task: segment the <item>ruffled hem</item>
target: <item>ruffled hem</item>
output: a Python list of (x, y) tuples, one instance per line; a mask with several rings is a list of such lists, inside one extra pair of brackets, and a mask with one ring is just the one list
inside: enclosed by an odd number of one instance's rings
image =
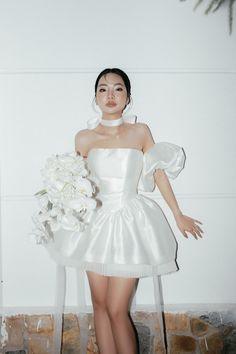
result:
[(170, 261), (162, 264), (157, 265), (145, 264), (113, 264), (93, 262), (88, 262), (84, 261), (80, 262), (74, 258), (68, 257), (64, 257), (58, 252), (57, 252), (52, 248), (48, 250), (50, 255), (52, 259), (62, 266), (75, 267), (83, 271), (90, 271), (106, 276), (112, 276), (132, 278), (137, 278), (148, 277), (158, 275), (162, 275), (178, 271), (178, 266), (175, 260)]
[(136, 264), (105, 264), (93, 263), (85, 262), (81, 268), (86, 271), (90, 271), (106, 276), (112, 276), (138, 278), (147, 277), (155, 275), (160, 275), (169, 273), (177, 271), (178, 267), (175, 261), (171, 261), (162, 265), (158, 265)]

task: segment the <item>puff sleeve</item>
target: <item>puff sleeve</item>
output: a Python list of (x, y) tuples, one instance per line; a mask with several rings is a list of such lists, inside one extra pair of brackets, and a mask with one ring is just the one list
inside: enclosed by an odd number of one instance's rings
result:
[(171, 143), (165, 142), (161, 142), (159, 143), (155, 143), (149, 150), (144, 153), (143, 158), (143, 167), (139, 181), (138, 186), (138, 191), (151, 192), (155, 189), (155, 185), (154, 174), (155, 170), (159, 169), (163, 169), (169, 178), (176, 178), (181, 171), (184, 167), (186, 157), (183, 148), (177, 145)]

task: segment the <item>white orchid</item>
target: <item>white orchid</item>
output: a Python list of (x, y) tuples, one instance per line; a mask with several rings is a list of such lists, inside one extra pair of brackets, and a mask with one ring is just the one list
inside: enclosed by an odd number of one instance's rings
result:
[(92, 198), (89, 198), (85, 196), (83, 196), (79, 197), (81, 198), (73, 199), (67, 202), (67, 206), (72, 209), (77, 210), (75, 211), (79, 212), (85, 209), (85, 210), (90, 209), (95, 209), (96, 205), (96, 201)]
[(94, 190), (94, 189), (91, 183), (88, 179), (83, 178), (79, 177), (81, 178), (78, 178), (75, 184), (76, 188), (77, 195), (78, 194), (83, 194), (90, 197), (93, 194)]
[(78, 155), (74, 152), (59, 155), (55, 155), (48, 158), (44, 167), (41, 171), (43, 179), (44, 189), (35, 194), (40, 209), (39, 213), (32, 218), (36, 227), (33, 231), (37, 243), (41, 243), (48, 242), (53, 239), (53, 233), (62, 228), (66, 230), (79, 231), (84, 230), (87, 224), (86, 216), (90, 214), (96, 207), (97, 203), (94, 197), (95, 192), (94, 181), (87, 178), (89, 172), (86, 167), (86, 163), (82, 156)]

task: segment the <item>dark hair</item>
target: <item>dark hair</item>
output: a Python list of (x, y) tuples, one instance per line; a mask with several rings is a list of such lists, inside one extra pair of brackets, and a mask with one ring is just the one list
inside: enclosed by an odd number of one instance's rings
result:
[(129, 78), (125, 72), (118, 68), (107, 68), (100, 72), (100, 73), (97, 78), (95, 84), (95, 97), (96, 95), (96, 94), (98, 83), (101, 77), (109, 73), (113, 73), (119, 75), (123, 80), (127, 91), (127, 95), (129, 99), (129, 103), (130, 102), (131, 88), (131, 86)]

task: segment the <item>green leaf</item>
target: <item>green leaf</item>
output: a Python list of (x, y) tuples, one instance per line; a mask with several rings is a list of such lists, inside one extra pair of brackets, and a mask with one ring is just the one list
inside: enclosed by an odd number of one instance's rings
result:
[(45, 194), (47, 194), (47, 193), (46, 189), (42, 189), (44, 190), (41, 190), (34, 194), (34, 196), (41, 196)]

